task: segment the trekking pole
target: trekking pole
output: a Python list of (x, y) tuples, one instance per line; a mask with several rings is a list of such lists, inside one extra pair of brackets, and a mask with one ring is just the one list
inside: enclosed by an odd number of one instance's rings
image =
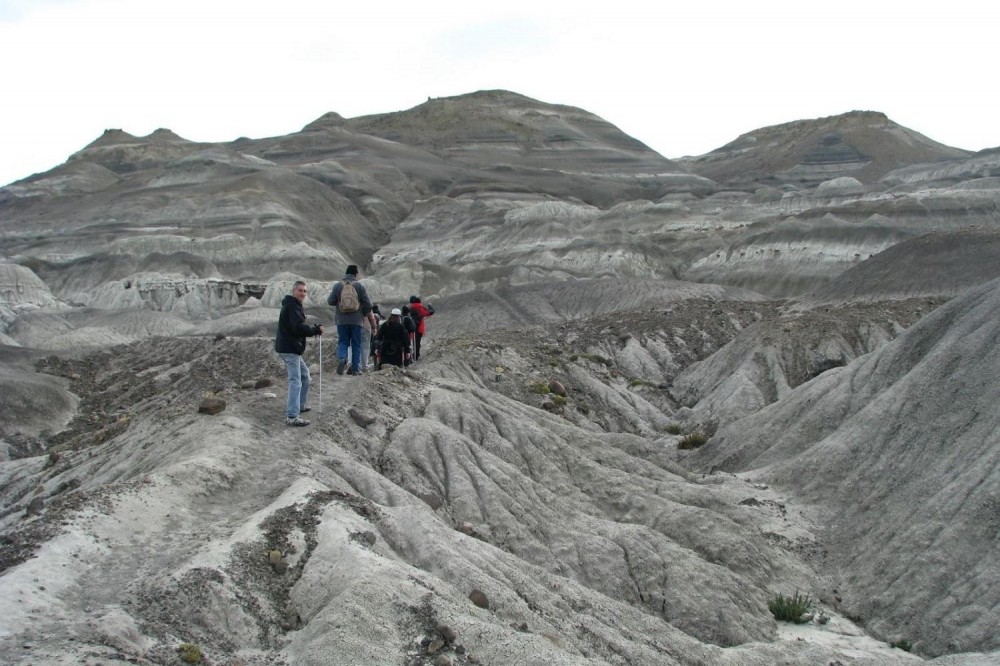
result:
[(319, 405), (318, 414), (322, 417), (323, 406), (322, 393), (323, 359), (323, 336), (321, 333), (319, 343)]

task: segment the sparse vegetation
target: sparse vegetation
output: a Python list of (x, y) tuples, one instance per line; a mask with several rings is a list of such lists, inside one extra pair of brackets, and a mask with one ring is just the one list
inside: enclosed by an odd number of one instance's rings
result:
[(637, 378), (632, 378), (629, 382), (629, 386), (633, 388), (639, 386), (654, 386), (653, 382), (651, 382), (645, 379), (636, 377)]
[(203, 656), (200, 648), (198, 645), (190, 643), (182, 643), (177, 650), (181, 661), (191, 664), (199, 664), (203, 662)]
[(913, 646), (911, 642), (905, 639), (899, 639), (901, 640), (894, 641), (890, 643), (890, 647), (897, 648), (907, 652), (910, 652)]
[(679, 435), (683, 433), (684, 429), (680, 424), (671, 422), (665, 427), (665, 432), (672, 435)]
[(561, 407), (566, 405), (568, 399), (564, 396), (558, 395), (553, 395), (552, 400), (554, 404)]
[(697, 448), (703, 445), (708, 441), (709, 437), (705, 434), (701, 432), (693, 432), (684, 436), (678, 443), (678, 448), (684, 450)]
[(801, 595), (796, 591), (794, 595), (790, 597), (786, 597), (780, 593), (768, 603), (768, 608), (776, 620), (790, 622), (797, 624), (803, 624), (809, 620), (803, 617), (812, 602), (808, 595)]
[(542, 395), (552, 393), (547, 382), (535, 382), (530, 388), (530, 392)]
[(588, 354), (580, 354), (580, 358), (583, 358), (591, 361), (597, 363), (610, 367), (613, 364), (612, 361), (600, 355), (596, 354)]

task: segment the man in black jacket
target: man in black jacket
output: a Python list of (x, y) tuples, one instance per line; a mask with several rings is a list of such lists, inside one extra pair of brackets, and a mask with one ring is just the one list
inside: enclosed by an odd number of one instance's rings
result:
[(311, 411), (306, 404), (310, 380), (309, 368), (301, 357), (306, 347), (306, 338), (323, 334), (323, 325), (307, 325), (302, 305), (307, 293), (306, 283), (297, 280), (293, 285), (292, 294), (284, 297), (280, 312), (275, 343), (275, 349), (286, 365), (288, 381), (288, 392), (286, 406), (286, 424), (292, 426), (308, 426), (310, 422), (300, 417), (301, 413)]

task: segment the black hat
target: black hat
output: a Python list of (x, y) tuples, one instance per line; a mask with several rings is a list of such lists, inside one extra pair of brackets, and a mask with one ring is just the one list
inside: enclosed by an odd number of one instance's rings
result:
[(410, 304), (414, 303), (418, 303), (420, 302), (420, 298), (419, 297), (415, 295), (411, 295), (409, 299)]
[(359, 274), (358, 273), (358, 268), (357, 266), (352, 264), (348, 266), (346, 270), (346, 274), (355, 275)]
[(372, 311), (378, 314), (380, 314), (379, 306), (377, 304), (373, 304), (372, 307)]

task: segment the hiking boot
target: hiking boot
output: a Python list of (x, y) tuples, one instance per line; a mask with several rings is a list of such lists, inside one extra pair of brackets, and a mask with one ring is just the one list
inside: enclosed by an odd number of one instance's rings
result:
[(313, 409), (311, 407), (305, 406), (307, 407), (302, 407), (300, 410), (300, 414), (309, 412)]
[(353, 368), (349, 368), (346, 372), (347, 375), (355, 375), (356, 373), (354, 369)]
[(343, 376), (346, 365), (346, 360), (340, 360), (337, 365), (336, 369), (336, 373)]
[(300, 417), (296, 417), (292, 418), (286, 418), (286, 425), (292, 426), (302, 427), (310, 425), (310, 422)]

